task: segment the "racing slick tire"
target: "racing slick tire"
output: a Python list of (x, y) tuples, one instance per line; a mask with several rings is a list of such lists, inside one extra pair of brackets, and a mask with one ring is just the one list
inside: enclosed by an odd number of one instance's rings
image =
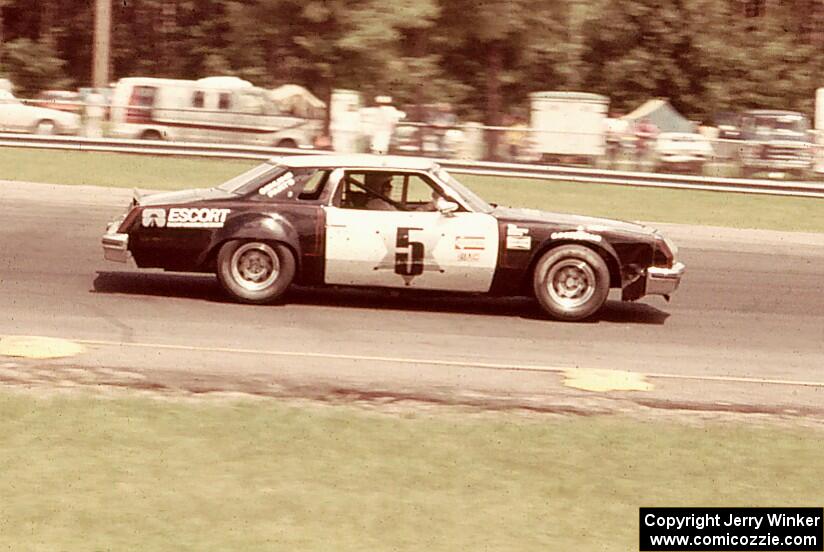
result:
[(234, 299), (245, 303), (260, 304), (271, 303), (281, 296), (292, 282), (296, 269), (295, 257), (289, 248), (282, 244), (257, 241), (235, 241), (226, 242), (219, 251), (217, 259), (217, 276), (222, 286)]
[(537, 263), (533, 275), (533, 287), (535, 296), (543, 309), (554, 318), (565, 321), (578, 321), (590, 317), (602, 307), (608, 297), (610, 285), (610, 275), (606, 263), (598, 253), (588, 247), (576, 245), (562, 245), (546, 252)]

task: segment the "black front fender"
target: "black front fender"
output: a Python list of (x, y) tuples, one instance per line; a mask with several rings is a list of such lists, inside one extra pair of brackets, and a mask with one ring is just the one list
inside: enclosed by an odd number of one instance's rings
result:
[(594, 250), (600, 254), (606, 263), (610, 273), (610, 287), (621, 287), (622, 277), (622, 272), (621, 265), (618, 254), (610, 243), (604, 239), (599, 240), (589, 239), (556, 239), (548, 238), (542, 242), (540, 246), (535, 248), (527, 274), (530, 275), (529, 282), (531, 282), (531, 275), (535, 265), (546, 252), (559, 246), (566, 245), (578, 245), (588, 247)]

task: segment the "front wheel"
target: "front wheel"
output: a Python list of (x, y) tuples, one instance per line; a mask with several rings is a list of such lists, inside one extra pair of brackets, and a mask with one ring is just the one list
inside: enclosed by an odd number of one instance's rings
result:
[(217, 276), (224, 289), (236, 300), (247, 303), (260, 304), (273, 302), (284, 293), (294, 278), (296, 267), (295, 257), (289, 248), (281, 244), (272, 244), (255, 241), (230, 241), (223, 245), (219, 252), (217, 262)]
[(590, 317), (602, 307), (608, 297), (610, 282), (609, 270), (604, 260), (598, 253), (587, 247), (575, 245), (566, 245), (552, 249), (544, 254), (538, 262), (533, 273), (533, 286), (535, 295), (542, 308), (551, 316), (557, 319), (567, 321), (577, 321)]

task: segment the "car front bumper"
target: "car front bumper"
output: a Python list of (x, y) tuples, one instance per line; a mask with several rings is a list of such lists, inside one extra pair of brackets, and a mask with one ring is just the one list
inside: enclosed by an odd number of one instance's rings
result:
[(129, 237), (128, 234), (117, 232), (117, 227), (112, 225), (103, 236), (101, 241), (104, 253), (104, 258), (109, 261), (113, 261), (117, 262), (126, 263), (129, 257), (128, 246)]
[(655, 267), (649, 267), (646, 271), (646, 284), (645, 289), (646, 295), (661, 295), (667, 297), (675, 291), (679, 286), (681, 279), (686, 268), (684, 264), (680, 262), (675, 262), (671, 268)]

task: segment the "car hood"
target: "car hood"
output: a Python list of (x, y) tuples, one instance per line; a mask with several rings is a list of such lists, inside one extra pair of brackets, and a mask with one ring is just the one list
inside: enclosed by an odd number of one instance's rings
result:
[(555, 226), (564, 226), (574, 229), (582, 227), (586, 230), (598, 233), (605, 232), (618, 232), (626, 234), (649, 236), (656, 234), (656, 229), (637, 223), (611, 219), (542, 211), (533, 209), (528, 209), (496, 207), (493, 213), (497, 218), (516, 223), (542, 223)]
[(140, 206), (172, 205), (187, 204), (202, 201), (228, 199), (237, 198), (235, 195), (216, 188), (205, 188), (168, 192), (163, 192), (135, 198)]

